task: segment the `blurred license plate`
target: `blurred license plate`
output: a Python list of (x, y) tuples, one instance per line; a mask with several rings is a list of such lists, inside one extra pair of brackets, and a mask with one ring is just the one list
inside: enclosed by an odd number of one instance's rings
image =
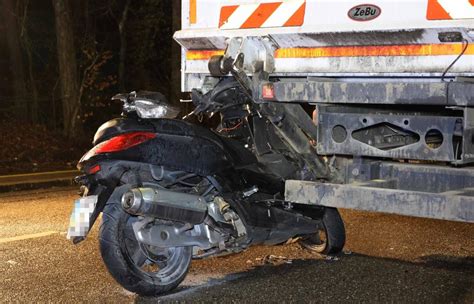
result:
[(67, 239), (70, 239), (74, 237), (85, 237), (89, 231), (90, 227), (90, 216), (94, 211), (98, 198), (97, 194), (96, 195), (88, 196), (75, 200), (74, 204), (74, 208), (71, 215), (70, 220), (69, 226), (67, 234)]

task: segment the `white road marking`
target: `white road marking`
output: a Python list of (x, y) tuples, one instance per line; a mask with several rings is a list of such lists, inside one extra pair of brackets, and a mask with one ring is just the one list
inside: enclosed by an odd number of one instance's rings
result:
[(0, 238), (0, 244), (23, 240), (30, 239), (38, 238), (61, 233), (58, 231), (47, 231), (45, 232), (38, 233), (32, 234), (23, 235), (12, 237), (4, 238)]

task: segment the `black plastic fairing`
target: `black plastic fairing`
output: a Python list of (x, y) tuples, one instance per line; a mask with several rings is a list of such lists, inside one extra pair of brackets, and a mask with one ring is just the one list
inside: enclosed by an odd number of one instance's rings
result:
[(210, 175), (228, 170), (232, 171), (239, 167), (256, 164), (256, 159), (252, 153), (243, 147), (243, 143), (224, 138), (208, 129), (181, 120), (169, 119), (141, 120), (126, 118), (120, 118), (109, 121), (98, 130), (93, 142), (97, 144), (120, 134), (138, 131), (155, 132), (157, 137), (125, 150), (111, 153), (98, 154), (78, 165), (79, 168), (87, 168), (92, 163), (96, 163), (108, 159), (140, 162), (155, 165), (162, 165), (174, 170), (179, 170), (196, 173), (202, 175)]

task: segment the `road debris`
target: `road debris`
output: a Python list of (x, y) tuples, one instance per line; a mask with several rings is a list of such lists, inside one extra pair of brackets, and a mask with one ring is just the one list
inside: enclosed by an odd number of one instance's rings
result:
[(340, 259), (338, 258), (340, 257), (334, 256), (329, 255), (325, 257), (325, 260), (328, 261), (337, 261)]
[(266, 256), (262, 258), (257, 258), (255, 259), (263, 264), (281, 265), (284, 264), (292, 264), (293, 260), (283, 256), (269, 255)]

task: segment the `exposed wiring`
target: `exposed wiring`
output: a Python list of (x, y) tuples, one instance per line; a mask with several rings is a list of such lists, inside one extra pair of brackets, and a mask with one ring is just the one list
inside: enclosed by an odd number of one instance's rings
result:
[(198, 184), (194, 184), (185, 182), (185, 180), (198, 176), (196, 174), (192, 173), (188, 174), (186, 174), (165, 185), (165, 187), (169, 187), (177, 184), (181, 184), (187, 186), (193, 187), (197, 185)]
[(463, 41), (462, 40), (464, 46), (462, 51), (457, 57), (446, 69), (443, 73), (441, 77), (441, 81), (444, 81), (445, 76), (447, 73), (458, 60), (463, 56), (467, 49), (469, 45), (469, 41), (468, 40), (464, 38)]
[(215, 186), (211, 183), (204, 193), (200, 195), (203, 197), (207, 196), (214, 188), (215, 190)]
[(242, 119), (240, 122), (233, 126), (229, 128), (223, 128), (220, 130), (218, 131), (221, 132), (223, 131), (226, 132), (232, 131), (240, 127), (243, 123)]

